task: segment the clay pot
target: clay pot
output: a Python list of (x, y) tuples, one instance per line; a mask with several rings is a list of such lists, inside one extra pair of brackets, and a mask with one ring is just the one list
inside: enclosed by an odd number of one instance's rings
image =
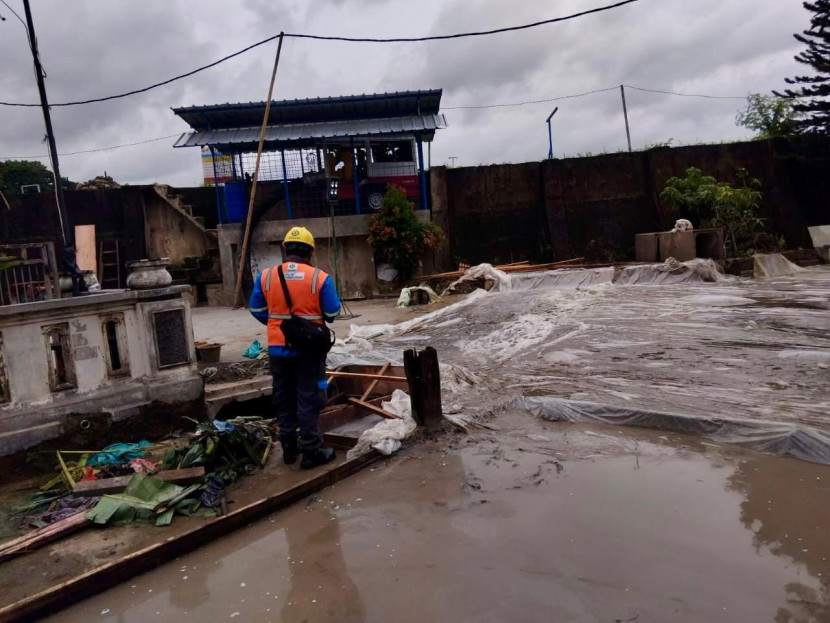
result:
[(169, 286), (172, 282), (172, 275), (167, 271), (167, 267), (170, 263), (169, 259), (163, 258), (160, 260), (141, 260), (134, 262), (127, 263), (127, 268), (131, 271), (127, 278), (126, 283), (127, 287), (131, 289), (148, 289), (163, 288)]

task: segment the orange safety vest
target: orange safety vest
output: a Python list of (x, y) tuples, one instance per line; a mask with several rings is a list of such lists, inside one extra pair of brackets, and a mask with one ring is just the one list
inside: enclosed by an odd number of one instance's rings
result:
[[(297, 262), (284, 262), (282, 266), (285, 279), (292, 301), (294, 315), (322, 324), (324, 323), (320, 302), (320, 292), (328, 275), (320, 269), (309, 265)], [(265, 298), (268, 310), (267, 336), (268, 346), (285, 346), (285, 338), (280, 327), (283, 320), (291, 317), (280, 281), (277, 266), (273, 266), (262, 271), (260, 286)]]

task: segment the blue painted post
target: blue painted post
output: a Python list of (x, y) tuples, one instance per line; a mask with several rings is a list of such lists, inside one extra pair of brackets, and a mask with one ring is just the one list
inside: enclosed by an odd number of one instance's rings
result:
[(287, 172), (285, 160), (285, 151), (281, 149), (281, 154), (283, 177), (284, 194), (284, 198), (286, 206), (286, 211), (287, 219), (292, 219), (292, 213), (290, 201), (290, 195), (288, 185)]
[(558, 111), (558, 107), (556, 107), (546, 120), (548, 126), (549, 140), (549, 148), (548, 159), (553, 159), (553, 152), (552, 133), (551, 120)]
[(209, 146), (213, 171), (215, 196), (218, 223), (222, 224), (226, 221), (222, 217), (222, 209), (217, 176), (217, 171), (215, 159), (216, 155), (213, 146)]
[(354, 141), (353, 137), (350, 141), (353, 164), (353, 183), (355, 198), (355, 204), (356, 214), (361, 214), (359, 195), (358, 170), (358, 164), (357, 157), (354, 145)]
[(421, 208), (425, 210), (428, 209), (428, 205), (426, 193), (426, 182), (424, 166), (423, 143), (420, 135), (416, 138), (417, 142), (419, 165), (420, 188), (421, 200)]

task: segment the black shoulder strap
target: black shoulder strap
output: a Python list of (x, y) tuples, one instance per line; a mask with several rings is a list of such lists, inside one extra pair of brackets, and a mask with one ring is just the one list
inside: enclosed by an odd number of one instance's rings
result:
[(278, 268), (278, 274), (280, 281), (282, 289), (286, 302), (289, 309), (289, 314), (293, 315), (293, 304), (286, 282), (283, 271), (282, 263)]

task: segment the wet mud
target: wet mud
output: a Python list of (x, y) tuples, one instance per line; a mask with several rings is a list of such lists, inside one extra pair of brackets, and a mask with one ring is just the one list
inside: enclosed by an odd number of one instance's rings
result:
[(509, 411), (498, 418), (499, 429), (417, 445), (278, 514), (54, 616), (49, 621), (384, 621), (730, 621), (810, 622), (830, 619), (830, 494), (830, 468), (713, 444), (693, 437), (618, 427), (554, 424)]

